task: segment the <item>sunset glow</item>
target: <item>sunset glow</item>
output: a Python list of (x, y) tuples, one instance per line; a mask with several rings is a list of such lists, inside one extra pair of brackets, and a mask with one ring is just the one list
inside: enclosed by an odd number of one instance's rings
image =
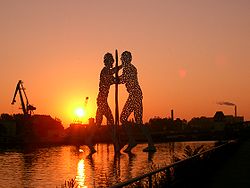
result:
[(0, 0), (0, 167), (0, 187), (67, 187), (87, 188), (128, 186), (163, 187), (167, 186), (190, 187), (219, 187), (223, 184), (241, 188), (245, 182), (250, 184), (249, 162), (250, 151), (250, 0), (107, 0)]
[[(245, 117), (245, 120), (250, 120), (250, 99), (247, 85), (250, 81), (249, 72), (250, 68), (249, 37), (250, 2), (241, 0), (237, 1), (171, 1), (161, 0), (156, 3), (152, 1), (131, 1), (124, 3), (117, 1), (74, 1), (74, 2), (63, 0), (59, 2), (49, 1), (22, 1), (15, 0), (0, 2), (1, 21), (0, 50), (1, 73), (0, 112), (12, 114), (21, 113), (19, 98), (14, 106), (10, 104), (18, 80), (23, 80), (29, 102), (37, 108), (34, 114), (47, 114), (62, 120), (64, 127), (68, 127), (76, 118), (81, 118), (82, 122), (87, 123), (89, 118), (95, 118), (97, 106), (96, 101), (98, 93), (100, 72), (103, 67), (103, 57), (106, 52), (114, 53), (116, 48), (118, 52), (120, 65), (120, 56), (123, 51), (128, 50), (133, 54), (132, 62), (137, 68), (139, 81), (143, 94), (143, 122), (148, 122), (150, 118), (157, 116), (162, 117), (168, 117), (173, 108), (175, 117), (189, 120), (193, 117), (207, 116), (211, 117), (220, 110), (229, 115), (233, 114), (230, 108), (216, 104), (217, 101), (229, 101), (237, 104), (238, 114)], [(120, 113), (127, 98), (127, 92), (125, 86), (119, 85), (119, 105)], [(114, 86), (110, 87), (108, 102), (114, 116)], [(78, 107), (83, 107), (85, 112), (75, 112)], [(90, 97), (85, 108), (85, 96)]]

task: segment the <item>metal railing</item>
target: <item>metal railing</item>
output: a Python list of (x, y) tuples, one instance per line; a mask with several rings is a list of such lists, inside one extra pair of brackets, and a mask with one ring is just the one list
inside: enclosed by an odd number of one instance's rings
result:
[[(166, 173), (164, 174), (168, 177), (167, 180), (169, 184), (173, 178), (173, 173), (175, 170), (177, 168), (181, 166), (185, 168), (185, 165), (190, 164), (189, 162), (198, 159), (203, 159), (207, 157), (207, 158), (212, 156), (210, 154), (217, 152), (224, 149), (228, 146), (233, 143), (235, 143), (235, 141), (229, 141), (225, 143), (216, 147), (214, 147), (210, 149), (197, 154), (187, 158), (183, 160), (178, 161), (169, 165), (165, 167), (163, 167), (153, 171), (140, 176), (138, 176), (127, 181), (119, 183), (116, 184), (111, 186), (110, 188), (118, 188), (126, 186), (132, 186), (132, 184), (137, 183), (144, 180), (145, 182), (145, 179), (147, 183), (147, 187), (152, 188), (153, 186), (153, 176), (159, 173)], [(193, 164), (195, 163), (191, 163), (191, 165)]]

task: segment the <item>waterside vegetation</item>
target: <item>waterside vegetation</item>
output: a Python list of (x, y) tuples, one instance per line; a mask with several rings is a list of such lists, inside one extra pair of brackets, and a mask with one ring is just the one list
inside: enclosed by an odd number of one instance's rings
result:
[(205, 186), (210, 177), (213, 172), (217, 170), (220, 165), (232, 155), (232, 153), (236, 151), (239, 146), (239, 141), (230, 141), (219, 145), (211, 149), (204, 151), (202, 147), (197, 148), (193, 148), (189, 147), (185, 148), (185, 154), (182, 159), (173, 157), (174, 160), (172, 164), (161, 168), (157, 168), (148, 173), (131, 179), (125, 182), (122, 182), (115, 185), (111, 186), (111, 188), (129, 187), (136, 187), (141, 188), (150, 187), (148, 188), (157, 187), (166, 187), (177, 188), (184, 187), (188, 188), (201, 187)]

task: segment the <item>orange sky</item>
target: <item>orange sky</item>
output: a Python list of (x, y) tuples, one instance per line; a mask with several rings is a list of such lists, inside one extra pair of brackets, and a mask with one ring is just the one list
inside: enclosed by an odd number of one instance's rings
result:
[[(213, 116), (216, 110), (223, 110), (225, 114), (234, 114), (234, 108), (230, 106), (222, 106), (215, 103), (221, 101), (228, 101), (236, 104), (238, 108), (238, 114), (244, 116), (246, 120), (250, 120), (250, 90), (248, 86), (250, 79), (250, 0), (205, 0), (201, 1), (171, 0), (159, 0), (155, 1), (143, 0), (117, 1), (113, 0), (103, 1), (94, 0), (90, 1), (78, 0), (67, 1), (45, 0), (40, 1), (26, 0), (0, 1), (0, 54), (1, 72), (0, 113), (19, 113), (19, 99), (14, 107), (10, 104), (13, 96), (15, 87), (19, 79), (23, 80), (30, 103), (37, 107), (36, 114), (49, 114), (62, 120), (65, 127), (74, 120), (74, 110), (79, 106), (84, 106), (85, 97), (89, 97), (87, 108), (87, 117), (95, 117), (96, 105), (96, 99), (98, 92), (99, 73), (103, 66), (103, 55), (107, 52), (113, 52), (117, 49), (120, 55), (124, 50), (132, 51), (133, 61), (139, 72), (139, 79), (144, 95), (144, 122), (155, 116), (165, 117), (170, 115), (170, 110), (174, 108), (175, 116), (189, 120), (193, 117), (206, 116)], [(122, 108), (127, 96), (125, 88), (120, 86), (120, 108)], [(114, 86), (110, 89), (109, 104), (114, 111)]]

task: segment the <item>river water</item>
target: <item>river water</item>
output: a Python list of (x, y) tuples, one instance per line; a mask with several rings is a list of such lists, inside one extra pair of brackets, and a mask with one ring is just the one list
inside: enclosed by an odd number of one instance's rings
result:
[(88, 148), (85, 146), (67, 146), (47, 147), (31, 149), (5, 149), (0, 150), (0, 187), (11, 187), (16, 188), (20, 187), (35, 188), (43, 187), (53, 188), (60, 187), (65, 181), (74, 178), (79, 187), (83, 188), (100, 187), (107, 187), (121, 181), (124, 181), (147, 172), (153, 169), (170, 164), (173, 155), (181, 157), (183, 156), (185, 146), (189, 145), (194, 148), (204, 144), (204, 148), (209, 148), (213, 147), (215, 142), (204, 142), (186, 142), (164, 143), (156, 143), (157, 152), (153, 153), (146, 153), (142, 151), (147, 145), (145, 144), (139, 144), (133, 149), (133, 153), (129, 154), (121, 152), (121, 155), (114, 156), (113, 145), (107, 144), (97, 144), (95, 147), (98, 152), (90, 156)]

